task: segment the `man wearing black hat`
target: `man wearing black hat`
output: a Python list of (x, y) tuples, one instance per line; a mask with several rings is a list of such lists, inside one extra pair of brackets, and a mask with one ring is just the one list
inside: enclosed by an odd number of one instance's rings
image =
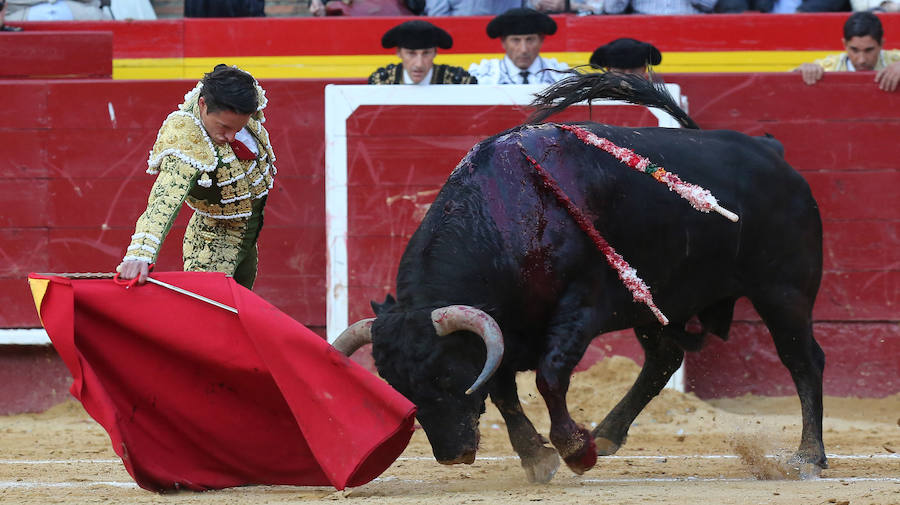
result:
[(594, 67), (616, 72), (638, 74), (647, 76), (648, 66), (657, 65), (661, 62), (662, 55), (656, 47), (649, 43), (630, 38), (619, 38), (597, 48), (593, 53), (590, 59), (590, 64)]
[(401, 64), (392, 64), (379, 68), (369, 76), (368, 84), (412, 84), (419, 85), (442, 84), (474, 84), (478, 81), (462, 68), (443, 64), (434, 65), (433, 61), (437, 53), (437, 48), (448, 49), (452, 47), (452, 37), (444, 30), (428, 22), (420, 20), (411, 20), (400, 24), (387, 31), (382, 38), (382, 47), (387, 48), (397, 47), (397, 55), (401, 60)]
[(569, 69), (567, 64), (556, 60), (541, 57), (539, 53), (545, 36), (555, 34), (557, 27), (555, 21), (547, 15), (530, 8), (513, 8), (494, 18), (487, 26), (487, 33), (490, 38), (500, 38), (506, 54), (502, 59), (486, 59), (477, 64), (472, 64), (468, 72), (475, 76), (481, 84), (551, 84), (563, 78), (566, 74), (552, 71)]

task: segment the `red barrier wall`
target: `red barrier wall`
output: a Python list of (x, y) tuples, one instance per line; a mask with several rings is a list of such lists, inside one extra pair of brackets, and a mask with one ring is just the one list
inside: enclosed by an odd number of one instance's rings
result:
[[(900, 94), (877, 91), (869, 74), (832, 74), (816, 87), (805, 87), (796, 74), (672, 74), (665, 78), (681, 85), (690, 102), (692, 116), (705, 128), (730, 128), (752, 134), (773, 133), (785, 144), (787, 160), (809, 180), (825, 220), (825, 274), (816, 309), (816, 334), (830, 360), (826, 370), (826, 394), (880, 396), (900, 391), (898, 312), (900, 252), (897, 137), (900, 132)], [(5, 205), (0, 220), (0, 327), (35, 327), (39, 325), (24, 279), (29, 271), (110, 271), (118, 262), (153, 179), (145, 173), (147, 152), (164, 117), (182, 100), (192, 81), (0, 81), (5, 106), (0, 111), (0, 197)], [(366, 315), (369, 298), (381, 299), (393, 286), (392, 274), (406, 238), (447, 173), (476, 140), (519, 122), (525, 111), (465, 110), (452, 113), (435, 108), (400, 116), (390, 108), (362, 108), (349, 120), (358, 135), (351, 149), (351, 167), (359, 186), (351, 186), (351, 227), (372, 229), (370, 233), (350, 237), (359, 259), (351, 265), (353, 315)], [(260, 243), (261, 263), (257, 292), (293, 317), (321, 332), (325, 317), (324, 171), (323, 81), (263, 80), (271, 104), (267, 118), (280, 168)], [(708, 349), (688, 358), (688, 381), (698, 395), (785, 394), (793, 390), (786, 372), (777, 362), (772, 345), (751, 308), (740, 305), (731, 343), (711, 342)], [(598, 339), (588, 355), (592, 360), (615, 351), (639, 358), (634, 338), (618, 335)], [(159, 269), (180, 269), (180, 238), (186, 212), (163, 249)], [(600, 116), (595, 108), (593, 118), (610, 122), (644, 121), (648, 118)], [(371, 206), (392, 202), (384, 216)]]
[(62, 33), (40, 32), (29, 32), (0, 32), (0, 78), (110, 78), (112, 73), (113, 33), (104, 31), (69, 31)]

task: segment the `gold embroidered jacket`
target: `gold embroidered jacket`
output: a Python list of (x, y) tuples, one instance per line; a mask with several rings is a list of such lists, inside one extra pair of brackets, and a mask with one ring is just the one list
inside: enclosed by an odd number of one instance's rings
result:
[[(846, 51), (845, 53), (835, 54), (827, 56), (813, 62), (823, 67), (825, 71), (848, 71), (848, 57)], [(873, 71), (878, 71), (892, 64), (900, 61), (900, 50), (882, 50), (879, 56), (879, 59)]]
[(255, 160), (244, 161), (237, 159), (229, 144), (217, 145), (212, 142), (202, 125), (197, 102), (201, 84), (185, 96), (185, 102), (164, 121), (148, 160), (148, 173), (158, 175), (149, 195), (147, 208), (138, 219), (124, 260), (156, 261), (160, 247), (176, 218), (182, 204), (186, 202), (197, 214), (211, 218), (224, 220), (247, 219), (251, 216), (254, 200), (263, 198), (273, 186), (276, 170), (274, 166), (275, 156), (270, 145), (268, 132), (262, 125), (264, 118), (262, 111), (266, 103), (264, 91), (257, 85), (260, 106), (246, 127), (255, 138), (259, 154)]
[[(443, 64), (434, 64), (433, 69), (432, 76), (430, 84), (477, 84), (477, 79), (462, 68)], [(399, 64), (390, 64), (385, 67), (380, 67), (371, 74), (368, 79), (369, 84), (403, 84), (403, 68), (402, 63)]]

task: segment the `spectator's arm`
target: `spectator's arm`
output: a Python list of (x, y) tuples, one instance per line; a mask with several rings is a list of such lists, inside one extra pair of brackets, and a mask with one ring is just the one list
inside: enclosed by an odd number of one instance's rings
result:
[(803, 81), (808, 85), (812, 85), (819, 81), (824, 76), (825, 68), (816, 63), (805, 63), (799, 66), (794, 72), (801, 72)]
[(450, 2), (447, 0), (426, 0), (424, 14), (427, 16), (447, 16), (451, 15), (450, 10)]
[(892, 92), (896, 90), (900, 81), (900, 62), (896, 62), (877, 72), (875, 80), (881, 90)]
[(711, 13), (716, 6), (717, 0), (691, 0), (691, 5), (699, 11), (703, 13)]

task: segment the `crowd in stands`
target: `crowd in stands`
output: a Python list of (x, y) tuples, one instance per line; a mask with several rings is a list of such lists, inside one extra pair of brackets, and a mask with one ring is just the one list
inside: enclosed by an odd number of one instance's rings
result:
[[(512, 8), (523, 7), (550, 14), (634, 14), (667, 15), (755, 12), (770, 13), (859, 11), (900, 12), (900, 0), (268, 0), (270, 9), (280, 8), (277, 15), (403, 15), (448, 16), (498, 15)], [(131, 19), (151, 19), (181, 15), (185, 17), (254, 17), (267, 15), (266, 0), (0, 0), (0, 28), (4, 18), (8, 21)]]

